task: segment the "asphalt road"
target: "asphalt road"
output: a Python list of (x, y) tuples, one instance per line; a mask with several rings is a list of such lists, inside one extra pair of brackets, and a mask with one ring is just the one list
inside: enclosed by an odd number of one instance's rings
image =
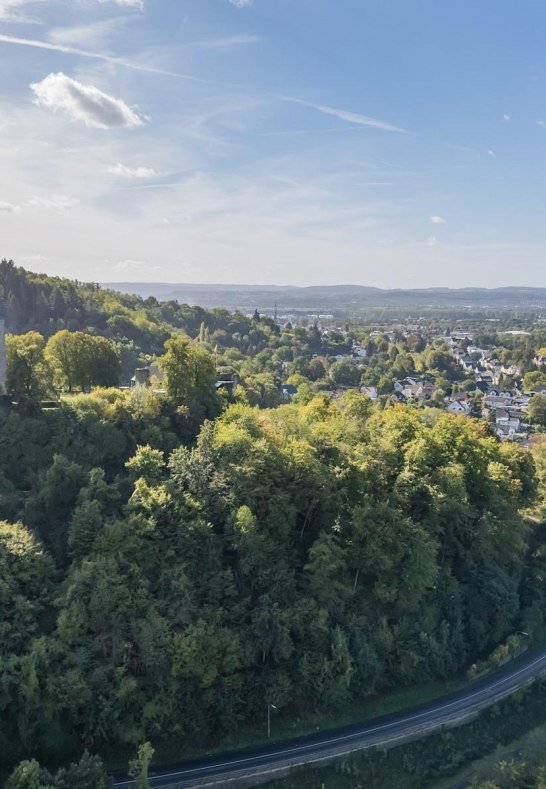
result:
[[(153, 771), (149, 782), (153, 788), (171, 786), (179, 783), (185, 786), (197, 785), (207, 778), (219, 780), (218, 785), (228, 778), (258, 771), (264, 772), (287, 763), (300, 764), (313, 761), (345, 747), (352, 748), (383, 744), (397, 737), (401, 737), (415, 731), (416, 727), (439, 725), (455, 717), (470, 713), (517, 689), (546, 670), (546, 647), (525, 654), (494, 673), (468, 684), (462, 689), (423, 705), (417, 707), (346, 727), (281, 742), (274, 745), (230, 753), (192, 762), (179, 763), (163, 770)], [(121, 777), (114, 784), (115, 789), (129, 789), (135, 786), (134, 781)]]

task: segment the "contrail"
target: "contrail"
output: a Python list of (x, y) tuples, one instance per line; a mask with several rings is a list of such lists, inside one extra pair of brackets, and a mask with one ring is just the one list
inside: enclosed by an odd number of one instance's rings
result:
[[(144, 65), (134, 61), (61, 44), (56, 44), (36, 39), (21, 38), (0, 33), (0, 43), (16, 45), (73, 55), (98, 60), (131, 69), (136, 71), (172, 77), (206, 85), (217, 86), (248, 90), (248, 86), (241, 84), (201, 78), (188, 74), (166, 70)], [(377, 128), (384, 131), (401, 133), (405, 130), (384, 121), (348, 111), (266, 91), (261, 94), (283, 101), (300, 105), (358, 126)]]
[(10, 44), (23, 46), (74, 55), (92, 59), (100, 60), (105, 62), (126, 67), (137, 71), (173, 77), (205, 84), (226, 85), (225, 83), (204, 79), (190, 75), (156, 68), (120, 58), (90, 51), (74, 47), (51, 43), (35, 39), (29, 39), (0, 34), (0, 42)]
[(287, 102), (294, 103), (311, 108), (317, 111), (330, 116), (336, 117), (344, 121), (361, 126), (365, 126), (377, 128), (385, 131), (402, 133), (404, 130), (384, 121), (366, 116), (360, 114), (307, 101), (287, 96), (281, 96), (280, 98)]

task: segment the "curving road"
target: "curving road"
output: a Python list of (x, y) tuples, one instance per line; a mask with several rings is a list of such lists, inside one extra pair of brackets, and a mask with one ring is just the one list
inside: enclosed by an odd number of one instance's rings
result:
[[(287, 768), (330, 758), (368, 747), (390, 744), (430, 733), (443, 726), (455, 725), (532, 681), (546, 670), (546, 648), (527, 653), (496, 672), (473, 682), (462, 689), (418, 707), (342, 728), (282, 742), (275, 745), (234, 752), (198, 761), (181, 763), (150, 775), (150, 787), (173, 787), (226, 786), (238, 779), (269, 776), (272, 780)], [(115, 789), (129, 789), (135, 786), (134, 780), (119, 778), (114, 783)]]

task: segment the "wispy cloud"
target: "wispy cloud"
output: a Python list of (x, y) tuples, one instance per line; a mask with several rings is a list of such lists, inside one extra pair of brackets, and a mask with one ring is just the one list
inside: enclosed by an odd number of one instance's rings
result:
[[(0, 34), (0, 43), (31, 47), (94, 59), (121, 66), (134, 70), (187, 80), (197, 83), (241, 89), (247, 89), (244, 85), (215, 80), (201, 78), (191, 75), (148, 66), (129, 60), (58, 43), (53, 43), (35, 39), (29, 39)], [(390, 132), (403, 133), (403, 129), (385, 121), (342, 109), (315, 103), (285, 95), (264, 92), (264, 94), (283, 101), (304, 106), (326, 115), (334, 117), (358, 127), (370, 127)], [(236, 44), (253, 43), (258, 40), (255, 36), (239, 36), (215, 40), (190, 43), (182, 46), (207, 49), (229, 46)]]
[(253, 5), (253, 0), (229, 0), (230, 3), (235, 6), (239, 8), (248, 7), (252, 5)]
[(120, 187), (121, 189), (129, 191), (151, 190), (174, 189), (183, 186), (185, 182), (183, 181), (178, 181), (174, 182), (156, 183), (150, 184), (140, 185), (135, 185), (124, 187)]
[(143, 65), (117, 57), (90, 51), (76, 47), (34, 39), (30, 39), (12, 36), (4, 34), (0, 34), (0, 43), (4, 43), (40, 49), (89, 58), (98, 60), (140, 71), (184, 78), (192, 79), (191, 77)]
[(145, 271), (146, 272), (160, 272), (165, 270), (164, 267), (157, 265), (151, 265), (148, 261), (128, 259), (117, 261), (114, 267), (115, 269), (120, 271), (139, 272)]
[(341, 132), (346, 132), (357, 131), (362, 132), (364, 127), (361, 125), (351, 125), (342, 127), (338, 126), (334, 127), (319, 129), (310, 129), (312, 128), (302, 129), (282, 130), (262, 132), (256, 132), (254, 136), (265, 137), (312, 135), (317, 135), (338, 134)]
[[(235, 88), (244, 88), (245, 86), (227, 82), (196, 77), (192, 75), (148, 66), (134, 61), (59, 43), (54, 43), (36, 39), (30, 39), (0, 34), (0, 43), (29, 47), (94, 59), (138, 71), (177, 78), (205, 85), (221, 86)], [(196, 42), (181, 46), (205, 49), (216, 48), (227, 45), (227, 41), (231, 46), (236, 39), (240, 43), (249, 43), (255, 37), (245, 36), (243, 42), (243, 37)]]
[(209, 50), (222, 49), (230, 47), (247, 45), (257, 43), (261, 40), (258, 35), (249, 35), (227, 36), (222, 38), (198, 41), (194, 42), (186, 42), (180, 45), (182, 48), (189, 49)]
[(503, 120), (508, 123), (512, 120), (512, 115), (510, 114), (504, 114), (503, 116)]
[(18, 210), (17, 206), (7, 202), (1, 201), (0, 202), (0, 212), (10, 213), (14, 213)]
[(20, 23), (24, 22), (26, 23), (33, 22), (33, 20), (20, 14), (18, 9), (22, 9), (24, 6), (36, 4), (45, 0), (0, 0), (0, 21), (11, 21)]
[(55, 111), (61, 110), (72, 120), (83, 122), (89, 128), (104, 129), (127, 127), (134, 127), (143, 125), (143, 120), (122, 100), (109, 95), (101, 91), (93, 85), (85, 85), (60, 72), (48, 76), (40, 82), (31, 84), (31, 88), (36, 96), (35, 103), (40, 106)]
[(147, 179), (158, 176), (154, 169), (142, 166), (134, 167), (129, 167), (118, 162), (115, 166), (108, 166), (107, 170), (110, 174), (125, 178)]
[(129, 259), (118, 261), (115, 265), (116, 270), (135, 270), (148, 269), (149, 265), (146, 261)]
[(72, 26), (60, 27), (50, 30), (48, 36), (53, 45), (60, 47), (69, 47), (73, 46), (80, 47), (84, 46), (101, 47), (106, 43), (112, 34), (120, 30), (126, 18), (116, 15), (115, 17), (77, 26)]
[(144, 0), (99, 0), (99, 3), (103, 4), (108, 2), (112, 2), (118, 5), (118, 6), (135, 8), (140, 10), (144, 10)]
[(404, 130), (387, 122), (357, 113), (341, 109), (315, 103), (287, 96), (281, 96), (284, 101), (301, 105), (315, 110), (322, 113), (356, 125), (377, 128), (385, 131), (402, 133)]
[(445, 224), (447, 223), (447, 219), (442, 216), (438, 215), (434, 215), (430, 217), (430, 221), (434, 224), (439, 225)]
[(470, 147), (457, 144), (450, 143), (446, 143), (446, 147), (452, 150), (468, 153), (474, 154), (478, 156), (480, 155), (479, 150)]
[(71, 200), (63, 195), (52, 195), (48, 197), (34, 196), (27, 201), (26, 205), (30, 207), (40, 208), (57, 211), (58, 212), (63, 213), (70, 210), (74, 204)]

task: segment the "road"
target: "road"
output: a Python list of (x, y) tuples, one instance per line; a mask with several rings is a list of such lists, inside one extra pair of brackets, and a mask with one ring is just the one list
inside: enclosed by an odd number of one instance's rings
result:
[[(276, 778), (275, 771), (286, 767), (304, 764), (375, 745), (385, 745), (408, 737), (427, 733), (483, 709), (528, 683), (546, 671), (546, 646), (541, 649), (529, 652), (495, 672), (443, 697), (417, 707), (346, 727), (281, 742), (274, 745), (240, 751), (192, 762), (181, 763), (153, 773), (150, 777), (150, 785), (155, 789), (159, 787), (226, 786), (233, 779), (254, 775), (270, 774), (271, 779)], [(114, 784), (115, 789), (130, 789), (135, 786), (134, 781), (121, 777)]]

